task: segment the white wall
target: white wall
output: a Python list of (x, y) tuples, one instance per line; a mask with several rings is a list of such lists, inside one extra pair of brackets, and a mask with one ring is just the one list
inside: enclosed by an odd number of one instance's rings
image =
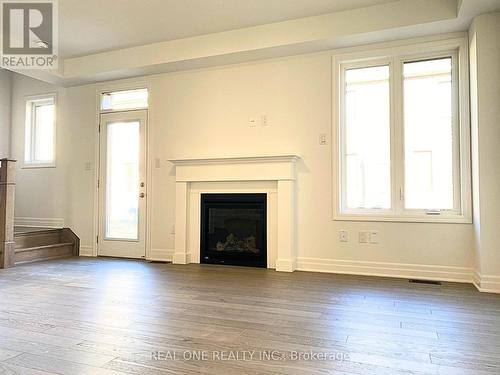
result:
[(478, 274), (478, 283), (485, 289), (491, 289), (500, 290), (500, 146), (500, 13), (490, 13), (476, 17), (470, 32), (471, 88), (471, 120), (473, 159), (475, 238), (475, 255)]
[(11, 86), (12, 82), (11, 77), (12, 73), (9, 71), (0, 68), (0, 158), (10, 157), (10, 139), (11, 117)]
[[(85, 86), (68, 89), (61, 88), (14, 73), (12, 92), (12, 156), (18, 160), (15, 217), (29, 223), (41, 219), (41, 222), (63, 221), (65, 225), (75, 229), (80, 237), (83, 250), (88, 252), (92, 246), (93, 234), (93, 208), (95, 175), (94, 166), (94, 134), (96, 123), (96, 88), (91, 86)], [(56, 149), (56, 168), (22, 168), (24, 151), (25, 100), (27, 96), (57, 92)], [(88, 162), (92, 168), (87, 169)]]
[[(170, 250), (174, 248), (174, 235), (170, 233), (174, 220), (174, 172), (167, 160), (173, 158), (217, 157), (274, 154), (298, 154), (301, 158), (298, 167), (297, 216), (299, 268), (417, 276), (458, 279), (468, 279), (473, 262), (473, 227), (467, 224), (386, 223), (332, 222), (331, 144), (319, 146), (319, 133), (326, 133), (329, 140), (331, 135), (331, 54), (323, 53), (196, 71), (167, 74), (144, 78), (151, 86), (150, 132), (152, 132), (151, 157), (161, 159), (161, 168), (152, 168), (152, 248)], [(85, 171), (85, 162), (94, 163), (95, 98), (96, 86), (83, 86), (59, 90), (60, 113), (58, 127), (58, 167), (53, 170), (19, 170), (19, 184), (16, 216), (61, 217), (80, 235), (85, 252), (90, 250), (93, 239), (93, 212), (95, 171)], [(17, 75), (14, 79), (14, 117), (13, 152), (17, 158), (22, 156), (23, 96), (54, 89)], [(357, 244), (357, 230), (375, 229), (380, 231), (380, 243), (376, 245)], [(249, 127), (248, 118), (267, 114), (269, 127)], [(349, 230), (349, 243), (339, 243), (337, 233), (341, 229)]]

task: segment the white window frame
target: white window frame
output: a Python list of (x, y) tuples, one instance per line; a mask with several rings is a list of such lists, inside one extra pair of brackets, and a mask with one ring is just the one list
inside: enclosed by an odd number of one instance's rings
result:
[[(24, 149), (23, 161), (22, 168), (56, 168), (56, 152), (57, 146), (56, 142), (57, 120), (57, 93), (48, 93), (50, 94), (45, 94), (33, 96), (29, 96), (25, 98), (25, 104), (26, 108), (25, 115)], [(36, 135), (35, 118), (35, 109), (37, 104), (39, 105), (54, 104), (53, 144), (53, 157), (51, 161), (34, 160), (33, 157), (35, 154), (35, 139)]]
[[(333, 56), (332, 73), (333, 87), (332, 100), (332, 109), (333, 129), (332, 133), (334, 186), (333, 201), (333, 220), (360, 221), (430, 222), (463, 223), (471, 223), (471, 193), (470, 148), (468, 60), (468, 42), (466, 37), (415, 43), (388, 43), (376, 46), (369, 50), (350, 53), (340, 53)], [(403, 63), (441, 57), (452, 56), (452, 87), (454, 99), (453, 113), (454, 131), (458, 131), (458, 137), (454, 137), (454, 151), (454, 185), (455, 209), (437, 211), (405, 209), (404, 204), (404, 159), (404, 117), (403, 106), (404, 96), (403, 88), (404, 80), (402, 75)], [(390, 73), (390, 84), (391, 184), (391, 209), (347, 209), (344, 204), (346, 201), (345, 197), (344, 122), (345, 69), (367, 67), (389, 65)]]
[[(139, 86), (134, 85), (130, 86), (124, 85), (119, 85), (116, 89), (110, 90), (99, 90), (98, 102), (98, 106), (97, 111), (102, 114), (107, 113), (111, 113), (128, 111), (143, 110), (148, 110), (150, 106), (150, 96), (151, 90), (149, 85), (137, 85)], [(102, 99), (104, 95), (109, 94), (116, 92), (136, 91), (139, 90), (147, 90), (148, 98), (146, 106), (138, 106), (121, 109), (102, 109)]]

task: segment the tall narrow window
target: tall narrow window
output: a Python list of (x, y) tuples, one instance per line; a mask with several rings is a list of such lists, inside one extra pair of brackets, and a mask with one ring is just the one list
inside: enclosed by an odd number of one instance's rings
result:
[(457, 134), (457, 128), (453, 116), (454, 99), (452, 87), (452, 57), (403, 63), (404, 99), (405, 199), (405, 209), (440, 210), (451, 210), (455, 208), (454, 190), (454, 162), (458, 160), (458, 142), (453, 141)]
[(345, 203), (345, 209), (387, 209), (391, 207), (390, 166), (390, 94), (389, 85), (390, 69), (388, 65), (372, 67), (346, 69), (344, 78), (345, 86), (345, 104), (344, 121), (343, 168)]
[(53, 166), (55, 161), (55, 95), (28, 99), (26, 103), (25, 149), (25, 166)]

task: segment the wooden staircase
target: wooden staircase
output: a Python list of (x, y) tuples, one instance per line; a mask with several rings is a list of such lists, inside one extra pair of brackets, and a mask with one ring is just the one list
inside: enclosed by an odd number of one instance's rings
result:
[(14, 227), (14, 219), (15, 167), (16, 161), (11, 159), (3, 158), (0, 161), (0, 269), (9, 268), (19, 264), (45, 260), (77, 256), (79, 255), (79, 239), (71, 229), (67, 228), (56, 229), (44, 228)]
[(79, 255), (79, 239), (70, 228), (57, 229), (43, 228), (15, 228), (14, 236), (15, 250), (15, 265), (32, 262), (77, 256)]

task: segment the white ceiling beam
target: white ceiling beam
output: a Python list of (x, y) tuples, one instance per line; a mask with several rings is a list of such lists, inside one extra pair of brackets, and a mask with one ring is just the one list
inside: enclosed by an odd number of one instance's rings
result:
[(64, 78), (70, 78), (119, 70), (136, 68), (189, 60), (297, 44), (307, 43), (337, 38), (343, 36), (377, 31), (454, 18), (457, 14), (457, 5), (456, 0), (404, 0), (386, 4), (288, 21), (224, 32), (140, 46), (64, 60)]

